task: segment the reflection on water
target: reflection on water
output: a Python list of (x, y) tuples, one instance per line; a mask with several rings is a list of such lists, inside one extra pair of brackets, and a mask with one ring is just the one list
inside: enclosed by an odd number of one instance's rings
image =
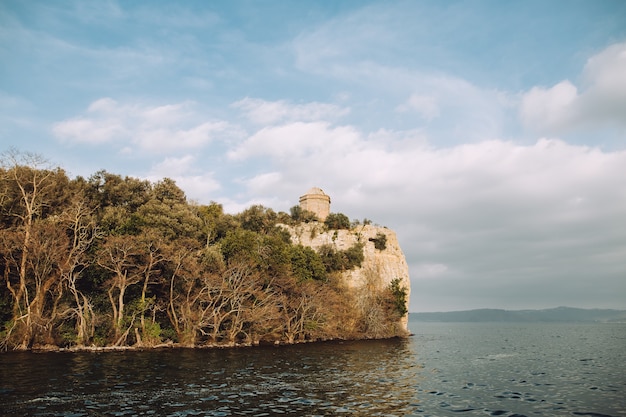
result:
[[(217, 350), (192, 350), (182, 349), (159, 351), (89, 353), (47, 353), (43, 354), (13, 353), (0, 356), (3, 362), (11, 361), (11, 379), (19, 381), (15, 384), (2, 383), (1, 393), (5, 399), (3, 410), (6, 415), (58, 415), (62, 416), (103, 415), (165, 415), (176, 416), (199, 415), (209, 416), (290, 414), (301, 415), (408, 415), (416, 407), (415, 386), (420, 369), (410, 341), (393, 339), (386, 341), (327, 343), (275, 348), (271, 347)], [(4, 367), (3, 378), (8, 370)]]
[(626, 341), (626, 324), (594, 325), (427, 324), (411, 323), (415, 336), (407, 340), (371, 341), (215, 350), (196, 350), (180, 349), (134, 352), (66, 353), (0, 353), (0, 416), (224, 416), (321, 415), (364, 416), (495, 416), (518, 417), (543, 416), (626, 416), (626, 364), (624, 360)]

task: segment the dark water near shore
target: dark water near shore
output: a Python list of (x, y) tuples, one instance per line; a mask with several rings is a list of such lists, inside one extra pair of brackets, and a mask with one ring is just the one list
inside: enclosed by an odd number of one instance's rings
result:
[(411, 416), (626, 416), (626, 324), (498, 324), (410, 323), (414, 336), (407, 340), (398, 340), (311, 344), (286, 347), (264, 347), (221, 350), (190, 350), (180, 349), (136, 352), (62, 353), (0, 353), (0, 416), (267, 416), (276, 415)]

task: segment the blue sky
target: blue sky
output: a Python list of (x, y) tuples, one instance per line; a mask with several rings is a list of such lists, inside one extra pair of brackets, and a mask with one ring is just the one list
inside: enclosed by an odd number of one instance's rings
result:
[(191, 199), (203, 203), (218, 201), (231, 213), (259, 203), (286, 212), (312, 185), (321, 187), (332, 197), (332, 210), (356, 219), (367, 218), (396, 230), (410, 267), (412, 283), (411, 311), (440, 311), (487, 307), (515, 309), (560, 306), (626, 308), (626, 1), (309, 1), (136, 2), (96, 1), (0, 1), (0, 10), (0, 145), (39, 153), (74, 175), (89, 176), (99, 170), (150, 179), (174, 178)]

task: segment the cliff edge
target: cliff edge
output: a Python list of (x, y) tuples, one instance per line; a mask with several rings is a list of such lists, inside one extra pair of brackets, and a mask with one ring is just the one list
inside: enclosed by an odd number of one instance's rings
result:
[[(331, 245), (337, 250), (346, 250), (358, 243), (363, 244), (364, 259), (360, 267), (341, 272), (341, 278), (349, 289), (366, 294), (373, 294), (390, 286), (393, 280), (398, 280), (400, 287), (406, 291), (405, 306), (407, 312), (410, 293), (410, 280), (407, 262), (397, 239), (396, 233), (388, 228), (370, 225), (359, 225), (349, 230), (329, 230), (323, 223), (311, 222), (294, 226), (280, 225), (290, 232), (292, 243), (308, 247), (316, 250), (325, 245)], [(408, 333), (408, 312), (400, 320), (398, 324), (401, 329)]]

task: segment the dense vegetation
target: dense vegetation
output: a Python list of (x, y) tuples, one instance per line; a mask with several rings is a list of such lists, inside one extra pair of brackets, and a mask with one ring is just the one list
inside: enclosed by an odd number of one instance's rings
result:
[[(398, 333), (397, 320), (405, 314), (406, 290), (394, 283), (384, 290), (360, 299), (358, 295), (343, 288), (338, 273), (359, 266), (364, 259), (361, 243), (343, 252), (326, 245), (318, 250), (292, 244), (288, 232), (276, 225), (315, 221), (315, 215), (296, 206), (287, 214), (260, 206), (253, 206), (236, 215), (226, 214), (220, 204), (199, 205), (188, 202), (184, 193), (172, 180), (166, 178), (156, 183), (100, 171), (87, 178), (70, 179), (61, 168), (50, 168), (41, 157), (12, 150), (3, 154), (0, 169), (0, 269), (2, 284), (0, 288), (0, 346), (4, 349), (27, 349), (40, 346), (82, 347), (87, 346), (155, 346), (165, 343), (193, 346), (251, 344), (269, 342), (294, 343), (299, 341), (341, 338), (389, 337)], [(349, 220), (344, 214), (333, 214), (325, 227), (350, 228)]]

